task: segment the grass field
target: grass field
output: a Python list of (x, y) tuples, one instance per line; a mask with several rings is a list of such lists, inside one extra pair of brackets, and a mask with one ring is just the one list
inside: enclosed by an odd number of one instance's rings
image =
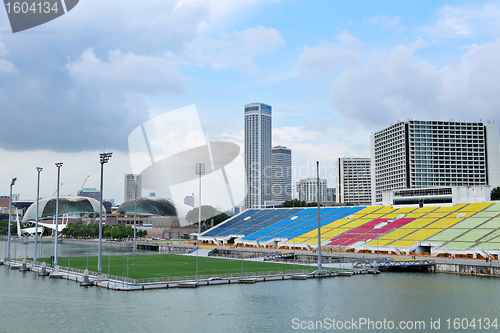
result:
[[(157, 255), (133, 255), (129, 256), (129, 277), (137, 279), (146, 278), (168, 277), (181, 276), (194, 276), (196, 271), (196, 256), (161, 254)], [(242, 262), (240, 260), (199, 257), (199, 275), (216, 275), (230, 273), (241, 273)], [(243, 261), (243, 272), (281, 271), (294, 269), (293, 264), (281, 264), (269, 262)], [(119, 256), (111, 256), (110, 261), (110, 275), (122, 276), (123, 273), (127, 274), (127, 256), (121, 255)], [(70, 257), (70, 267), (74, 268), (85, 269), (87, 266), (87, 257)], [(97, 265), (98, 259), (96, 255), (88, 258), (88, 267), (89, 271), (97, 272)], [(102, 273), (108, 274), (108, 256), (102, 256)], [(61, 266), (68, 266), (68, 257), (59, 257), (57, 263)], [(296, 265), (296, 269), (315, 269), (310, 266)], [(46, 258), (38, 260), (48, 262), (51, 260)]]

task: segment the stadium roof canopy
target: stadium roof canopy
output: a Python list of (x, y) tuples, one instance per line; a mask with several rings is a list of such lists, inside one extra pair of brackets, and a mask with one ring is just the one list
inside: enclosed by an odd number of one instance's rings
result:
[[(58, 211), (59, 215), (85, 213), (99, 213), (100, 209), (100, 202), (90, 197), (68, 196), (59, 196), (59, 209)], [(38, 217), (41, 218), (51, 217), (56, 215), (56, 196), (39, 200), (39, 210)], [(27, 210), (23, 218), (23, 222), (32, 221), (36, 220), (36, 213), (37, 205), (36, 200)], [(103, 206), (103, 212), (107, 211)]]
[[(170, 201), (166, 199), (157, 197), (142, 197), (137, 199), (137, 206), (136, 211), (137, 213), (146, 214), (166, 216), (177, 216), (176, 210), (174, 204)], [(125, 202), (118, 207), (118, 213), (134, 214), (135, 205), (135, 201), (136, 200), (132, 199)]]

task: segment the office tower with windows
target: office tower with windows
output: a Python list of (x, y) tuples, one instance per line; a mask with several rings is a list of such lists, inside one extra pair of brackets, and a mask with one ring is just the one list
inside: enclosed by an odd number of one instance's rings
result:
[[(125, 201), (127, 201), (135, 198), (135, 194), (136, 194), (138, 198), (142, 197), (142, 188), (141, 175), (127, 174), (125, 176), (124, 198)], [(137, 183), (137, 190), (135, 187)]]
[(292, 173), (291, 150), (285, 147), (281, 146), (276, 146), (272, 148), (272, 201), (284, 201), (292, 199), (291, 191), (292, 179)]
[[(297, 184), (297, 189), (299, 200), (309, 202), (317, 202), (318, 194), (318, 182), (317, 178), (307, 178), (300, 180)], [(319, 179), (319, 187), (320, 202), (325, 202), (327, 198), (327, 179)]]
[(394, 124), (387, 128), (373, 134), (371, 138), (372, 204), (378, 204), (382, 202), (382, 192), (400, 189), (429, 188), (451, 186), (477, 186), (488, 185), (493, 188), (500, 185), (500, 168), (499, 129), (498, 124), (477, 122), (433, 121), (425, 121), (409, 120)]
[(371, 189), (371, 163), (370, 158), (339, 158), (336, 162), (336, 197), (337, 203), (360, 205), (370, 205), (372, 200)]
[(272, 198), (272, 165), (271, 161), (272, 119), (272, 110), (271, 106), (261, 103), (251, 103), (244, 106), (245, 122), (245, 205), (246, 209), (253, 208), (261, 208), (265, 201), (270, 201)]

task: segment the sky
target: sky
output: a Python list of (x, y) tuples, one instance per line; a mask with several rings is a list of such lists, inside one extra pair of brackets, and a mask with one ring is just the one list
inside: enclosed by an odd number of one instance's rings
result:
[(370, 135), (399, 121), (411, 119), (499, 122), (500, 74), (500, 1), (397, 1), (201, 0), (171, 0), (117, 1), (80, 0), (77, 6), (63, 16), (35, 28), (13, 34), (5, 10), (0, 10), (0, 178), (1, 195), (8, 195), (11, 178), (18, 177), (13, 192), (21, 195), (21, 200), (36, 199), (36, 166), (42, 166), (40, 194), (44, 198), (55, 193), (57, 182), (56, 162), (64, 162), (61, 172), (61, 195), (75, 195), (89, 175), (85, 187), (100, 187), (99, 153), (104, 150), (114, 154), (105, 168), (104, 198), (113, 198), (118, 205), (124, 198), (124, 174), (132, 172), (127, 139), (133, 130), (150, 119), (176, 109), (195, 104), (207, 140), (243, 143), (245, 103), (261, 102), (273, 107), (273, 144), (291, 148), (295, 180), (315, 176), (315, 161), (322, 165), (321, 177), (327, 179), (329, 188), (335, 186), (335, 160), (341, 157), (370, 157)]

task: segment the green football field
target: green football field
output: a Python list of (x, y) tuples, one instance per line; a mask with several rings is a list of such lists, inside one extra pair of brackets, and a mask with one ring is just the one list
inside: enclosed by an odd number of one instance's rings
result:
[[(168, 277), (181, 276), (194, 276), (196, 271), (196, 256), (162, 254), (156, 255), (131, 255), (128, 257), (129, 263), (129, 277), (137, 279), (146, 278)], [(217, 275), (229, 273), (241, 273), (242, 267), (242, 260), (203, 257), (199, 257), (199, 275)], [(243, 272), (260, 272), (294, 270), (294, 264), (283, 264), (268, 262), (245, 261), (243, 260)], [(118, 276), (127, 275), (127, 256), (121, 255), (119, 256), (111, 256), (110, 261), (110, 274)], [(58, 258), (58, 266), (68, 266), (68, 259), (70, 259), (69, 266), (73, 268), (83, 269), (87, 268), (87, 256), (83, 257), (62, 257)], [(96, 255), (88, 258), (88, 271), (97, 272), (98, 259)], [(102, 256), (102, 273), (107, 275), (109, 256)], [(305, 269), (314, 270), (315, 268), (310, 266), (296, 265), (296, 269)], [(48, 262), (51, 260), (46, 258), (38, 260)]]

